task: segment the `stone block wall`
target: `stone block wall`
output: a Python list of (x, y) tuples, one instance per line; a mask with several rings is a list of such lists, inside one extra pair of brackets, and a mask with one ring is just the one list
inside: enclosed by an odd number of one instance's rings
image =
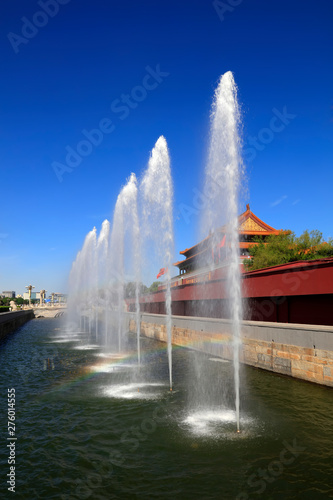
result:
[[(240, 361), (248, 365), (312, 382), (333, 387), (333, 327), (306, 325), (276, 324), (246, 321), (242, 325), (242, 344), (240, 348)], [(172, 344), (187, 347), (229, 360), (233, 360), (233, 346), (230, 321), (205, 318), (188, 318), (172, 317)], [(167, 341), (165, 316), (149, 314), (143, 314), (141, 324), (141, 334), (163, 342)], [(136, 323), (132, 316), (129, 320), (129, 328), (131, 332), (136, 332)]]

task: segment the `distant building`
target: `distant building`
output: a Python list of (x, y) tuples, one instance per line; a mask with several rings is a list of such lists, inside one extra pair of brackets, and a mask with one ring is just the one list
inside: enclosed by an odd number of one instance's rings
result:
[[(31, 300), (40, 300), (40, 292), (31, 292)], [(24, 300), (29, 300), (29, 292), (24, 292), (23, 297)]]
[(67, 295), (62, 293), (53, 293), (47, 298), (50, 299), (46, 302), (58, 303), (59, 304), (63, 304), (67, 302)]
[(3, 297), (8, 298), (15, 298), (16, 294), (16, 292), (14, 291), (3, 291), (2, 294)]

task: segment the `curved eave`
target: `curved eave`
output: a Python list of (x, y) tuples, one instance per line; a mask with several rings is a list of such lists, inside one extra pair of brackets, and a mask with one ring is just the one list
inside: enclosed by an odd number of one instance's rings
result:
[(240, 233), (238, 234), (243, 235), (257, 236), (264, 235), (279, 235), (280, 233), (280, 231), (278, 230), (266, 231), (245, 231), (243, 230), (238, 232)]

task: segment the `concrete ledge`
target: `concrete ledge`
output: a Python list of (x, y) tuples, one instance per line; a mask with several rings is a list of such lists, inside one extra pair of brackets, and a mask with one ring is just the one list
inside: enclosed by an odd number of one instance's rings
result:
[(0, 314), (0, 343), (9, 335), (17, 329), (28, 321), (34, 318), (34, 314), (32, 310), (27, 310), (23, 311), (17, 311), (4, 313)]
[(37, 307), (33, 309), (35, 317), (38, 318), (38, 317), (49, 318), (61, 317), (63, 315), (67, 312), (67, 307), (58, 307), (50, 306), (52, 307), (47, 307), (43, 306), (45, 307)]
[[(240, 350), (240, 359), (242, 363), (278, 373), (333, 387), (333, 327), (329, 326), (305, 325), (244, 321), (241, 328), (242, 334), (242, 344)], [(172, 340), (174, 344), (188, 347), (229, 360), (233, 359), (233, 348), (231, 322), (227, 320), (194, 317), (172, 316)], [(162, 341), (166, 341), (166, 315), (143, 313), (141, 317), (141, 331), (143, 335)], [(129, 314), (128, 318), (130, 331), (136, 332), (135, 314)]]

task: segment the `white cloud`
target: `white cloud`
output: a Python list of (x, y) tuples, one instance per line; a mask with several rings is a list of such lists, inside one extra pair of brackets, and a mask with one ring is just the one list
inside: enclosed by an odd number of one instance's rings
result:
[(272, 207), (274, 207), (278, 205), (284, 201), (287, 197), (287, 195), (283, 195), (282, 197), (276, 200), (269, 205)]

